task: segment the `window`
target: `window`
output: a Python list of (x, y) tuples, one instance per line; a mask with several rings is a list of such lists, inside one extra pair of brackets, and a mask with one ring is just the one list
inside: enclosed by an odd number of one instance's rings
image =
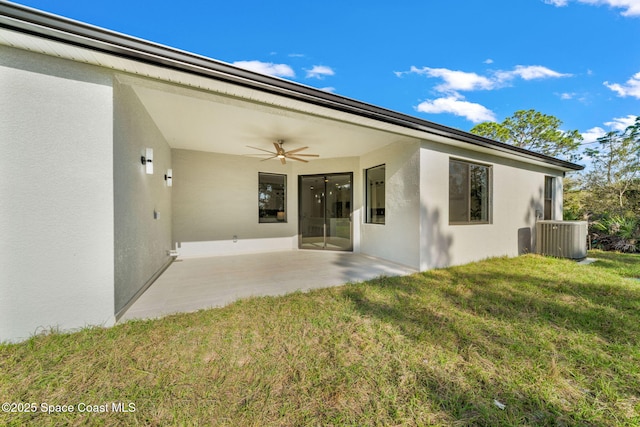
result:
[(452, 159), (451, 158), (449, 166), (449, 223), (454, 224), (477, 223), (490, 223), (491, 219), (491, 167)]
[(366, 200), (366, 222), (376, 224), (385, 224), (385, 165), (381, 165), (365, 170)]
[(544, 195), (544, 215), (543, 220), (549, 220), (553, 219), (553, 205), (554, 183), (554, 177), (545, 176)]
[(286, 222), (286, 175), (273, 174), (267, 173), (259, 173), (258, 199), (259, 215), (259, 223), (267, 223)]

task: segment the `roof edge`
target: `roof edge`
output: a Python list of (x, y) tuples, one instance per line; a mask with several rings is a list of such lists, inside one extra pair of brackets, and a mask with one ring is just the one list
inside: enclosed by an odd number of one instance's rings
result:
[(180, 71), (184, 71), (305, 102), (422, 132), (456, 140), (475, 146), (494, 150), (554, 166), (567, 171), (584, 170), (584, 166), (496, 141), (460, 130), (343, 96), (331, 93), (295, 82), (246, 70), (221, 61), (102, 28), (28, 7), (0, 0), (0, 27), (62, 42)]

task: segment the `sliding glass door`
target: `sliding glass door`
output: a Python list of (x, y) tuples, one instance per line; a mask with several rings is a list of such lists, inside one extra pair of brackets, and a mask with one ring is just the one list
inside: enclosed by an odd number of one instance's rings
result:
[(351, 222), (352, 204), (352, 173), (309, 175), (299, 176), (299, 248), (306, 249), (352, 250), (352, 226)]

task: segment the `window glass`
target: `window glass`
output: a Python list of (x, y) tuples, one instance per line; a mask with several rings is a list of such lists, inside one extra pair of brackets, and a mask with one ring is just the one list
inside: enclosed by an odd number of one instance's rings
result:
[(385, 189), (386, 185), (385, 172), (386, 172), (385, 165), (381, 165), (365, 170), (366, 200), (366, 223), (385, 224), (385, 217), (386, 213), (385, 206)]
[(464, 222), (468, 221), (469, 215), (469, 205), (468, 201), (469, 191), (469, 177), (467, 164), (451, 160), (449, 170), (449, 222)]
[(470, 204), (469, 202), (470, 218), (469, 218), (471, 222), (488, 222), (489, 189), (489, 177), (488, 168), (484, 166), (473, 165), (469, 165), (470, 173)]
[(449, 169), (449, 223), (489, 223), (491, 220), (490, 216), (491, 210), (491, 168), (487, 166), (456, 160), (450, 160)]
[(263, 223), (286, 222), (286, 175), (263, 173), (259, 173), (258, 199), (259, 215), (259, 222)]
[(553, 201), (553, 190), (554, 178), (546, 176), (545, 179), (544, 202), (544, 220), (551, 220), (553, 215), (552, 211)]

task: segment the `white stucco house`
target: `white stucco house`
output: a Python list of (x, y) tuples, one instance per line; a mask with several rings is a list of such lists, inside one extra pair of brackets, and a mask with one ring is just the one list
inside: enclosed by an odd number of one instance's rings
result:
[[(562, 219), (562, 174), (583, 167), (413, 117), (284, 80), (251, 72), (218, 61), (5, 2), (0, 3), (0, 341), (24, 339), (47, 325), (67, 329), (91, 325), (110, 325), (174, 258), (264, 251), (343, 250), (366, 254), (424, 270), (503, 255), (515, 256), (533, 249), (536, 218)], [(275, 144), (282, 140), (286, 158), (278, 159)]]

